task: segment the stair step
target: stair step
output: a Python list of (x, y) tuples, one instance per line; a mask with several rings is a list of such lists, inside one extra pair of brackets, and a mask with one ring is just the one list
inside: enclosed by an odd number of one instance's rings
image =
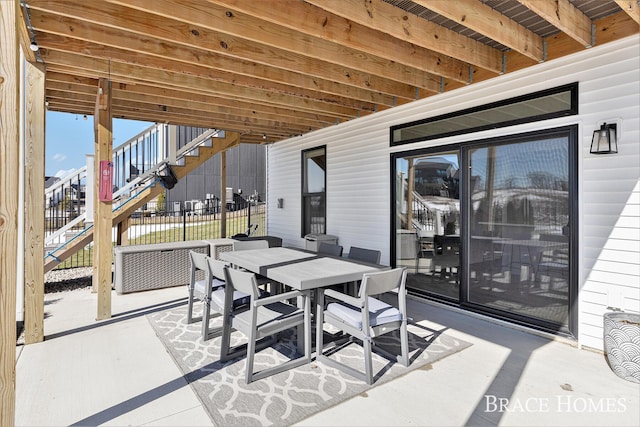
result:
[[(197, 167), (205, 162), (212, 157), (217, 150), (214, 146), (210, 137), (204, 144), (200, 146), (194, 151), (197, 155), (184, 156), (176, 162), (176, 166), (180, 168), (186, 168), (186, 170), (174, 170), (179, 180), (186, 175), (186, 171), (193, 166)], [(56, 253), (57, 258), (53, 258), (49, 257), (45, 258), (45, 272), (49, 271), (57, 266), (60, 261), (68, 258), (83, 247), (91, 242), (93, 238), (93, 229), (88, 229), (84, 234), (73, 241), (69, 247), (62, 249)], [(136, 197), (127, 201), (124, 205), (113, 214), (113, 219), (114, 225), (119, 221), (121, 221), (132, 212), (155, 197), (159, 194), (159, 190), (149, 187), (144, 190)], [(57, 248), (59, 245), (53, 246), (47, 247), (45, 254)], [(66, 233), (70, 236), (64, 236), (68, 239), (76, 235), (78, 231), (71, 233)], [(236, 139), (235, 143), (239, 142)]]

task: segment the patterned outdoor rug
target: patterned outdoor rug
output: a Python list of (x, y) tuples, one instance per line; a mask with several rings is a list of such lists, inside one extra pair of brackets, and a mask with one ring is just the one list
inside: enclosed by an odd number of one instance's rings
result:
[[(220, 337), (203, 342), (200, 336), (200, 323), (186, 325), (186, 305), (168, 310), (147, 315), (150, 323), (203, 404), (216, 426), (291, 425), (315, 413), (326, 409), (376, 386), (462, 350), (472, 344), (451, 337), (439, 331), (431, 330), (415, 324), (409, 325), (410, 366), (406, 368), (374, 353), (374, 385), (370, 386), (324, 364), (314, 362), (246, 385), (244, 381), (245, 362), (243, 358), (223, 363), (219, 362)], [(277, 363), (297, 355), (294, 337), (289, 336), (256, 354), (254, 370)], [(351, 343), (341, 347), (331, 357), (350, 362), (360, 370), (364, 369), (361, 346)], [(399, 340), (392, 334), (388, 334), (388, 338), (379, 338), (379, 342), (391, 351), (399, 347)], [(232, 346), (242, 343), (243, 334), (234, 332), (232, 336)], [(222, 323), (219, 317), (211, 322)]]

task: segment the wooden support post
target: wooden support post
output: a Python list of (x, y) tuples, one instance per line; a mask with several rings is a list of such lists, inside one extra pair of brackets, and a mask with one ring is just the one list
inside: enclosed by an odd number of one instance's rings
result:
[(20, 86), (20, 65), (18, 21), (19, 11), (19, 1), (0, 1), (0, 186), (0, 403), (0, 426), (13, 426), (15, 422), (15, 392), (16, 294), (17, 274), (19, 167), (18, 157), (20, 120), (19, 112)]
[[(97, 294), (97, 320), (103, 320), (111, 317), (112, 263), (112, 200), (101, 200), (98, 196), (94, 214), (94, 283)], [(96, 164), (100, 165), (100, 161), (112, 161), (112, 129), (111, 104), (111, 83), (106, 79), (100, 78), (94, 116), (95, 128), (95, 148)], [(100, 194), (99, 190), (102, 171), (98, 167), (95, 171), (94, 189), (96, 194)]]
[(25, 220), (24, 228), (25, 236), (24, 271), (25, 306), (25, 343), (29, 344), (44, 341), (44, 265), (43, 261), (44, 245), (44, 211), (45, 173), (45, 70), (43, 65), (27, 63), (26, 68), (25, 125), (25, 204), (24, 208)]
[(226, 233), (226, 206), (227, 202), (226, 195), (226, 151), (222, 151), (221, 154), (221, 203), (220, 238), (226, 238), (227, 234)]
[(169, 141), (168, 146), (168, 158), (169, 164), (174, 165), (176, 164), (177, 153), (178, 149), (177, 145), (178, 133), (177, 131), (178, 129), (176, 125), (169, 126), (168, 137)]
[(125, 246), (129, 244), (128, 235), (129, 228), (130, 224), (130, 216), (118, 223), (117, 230), (117, 246)]

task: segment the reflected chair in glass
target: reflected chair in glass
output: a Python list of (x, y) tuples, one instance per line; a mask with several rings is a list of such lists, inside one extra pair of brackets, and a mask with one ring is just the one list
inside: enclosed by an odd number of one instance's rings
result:
[(325, 242), (321, 242), (318, 247), (318, 248), (317, 252), (321, 254), (329, 255), (337, 257), (341, 257), (343, 252), (343, 247), (340, 245), (327, 243)]
[(421, 259), (426, 259), (428, 262), (428, 267), (430, 271), (434, 250), (434, 234), (435, 234), (433, 230), (423, 230), (421, 229), (416, 231), (416, 266), (415, 270), (416, 274), (420, 273), (421, 263)]
[(439, 235), (434, 235), (434, 246), (433, 259), (432, 282), (438, 272), (442, 279), (448, 273), (452, 278), (455, 273), (455, 281), (458, 282), (459, 278), (457, 277), (460, 264), (460, 238), (456, 237)]
[[(291, 291), (272, 296), (261, 297), (255, 274), (226, 267), (225, 271), (226, 285), (220, 360), (224, 362), (233, 359), (246, 355), (246, 365), (245, 380), (247, 384), (253, 381), (311, 362), (311, 318), (310, 291)], [(304, 324), (304, 337), (298, 336), (297, 340), (304, 339), (304, 356), (289, 360), (276, 366), (272, 366), (254, 373), (254, 360), (256, 351), (275, 342), (275, 334)], [(230, 291), (247, 293), (250, 300), (247, 305), (236, 308), (233, 303), (232, 295)], [(248, 338), (247, 344), (231, 347), (231, 339), (232, 329), (242, 333)], [(286, 303), (285, 301), (300, 297), (304, 304), (302, 308)]]
[(541, 234), (540, 241), (551, 242), (549, 248), (542, 250), (536, 267), (535, 279), (534, 286), (541, 287), (543, 277), (548, 277), (548, 290), (556, 290), (556, 284), (559, 283), (559, 290), (568, 291), (569, 267), (569, 251), (568, 238), (563, 235)]
[[(370, 385), (373, 381), (372, 344), (375, 338), (394, 331), (399, 330), (401, 355), (393, 354), (378, 345), (374, 346), (376, 353), (381, 353), (389, 359), (397, 361), (405, 367), (409, 365), (407, 320), (406, 307), (406, 280), (407, 274), (406, 267), (373, 273), (363, 274), (359, 295), (357, 298), (333, 290), (319, 288), (317, 292), (318, 304), (316, 340), (317, 350), (316, 360), (343, 371), (350, 375), (363, 381)], [(323, 346), (324, 323), (330, 324), (363, 343), (365, 372), (363, 372), (345, 364), (328, 355)], [(397, 297), (397, 308), (371, 296), (383, 294), (392, 291), (396, 291), (389, 294)], [(324, 311), (325, 296), (337, 302), (330, 302)], [(339, 349), (332, 356), (339, 356)]]

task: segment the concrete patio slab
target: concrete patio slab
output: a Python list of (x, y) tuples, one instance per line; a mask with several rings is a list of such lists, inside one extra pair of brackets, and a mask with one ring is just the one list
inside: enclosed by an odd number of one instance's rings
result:
[[(387, 383), (300, 422), (299, 426), (390, 426), (533, 425), (584, 426), (640, 426), (640, 385), (620, 379), (609, 369), (602, 353), (577, 348), (565, 342), (518, 329), (450, 308), (411, 299), (408, 305), (413, 321), (473, 343), (470, 348)], [(212, 424), (196, 396), (154, 333), (145, 315), (183, 302), (186, 294), (183, 287), (123, 295), (113, 295), (113, 318), (102, 322), (95, 322), (96, 296), (87, 289), (46, 295), (45, 342), (19, 348), (17, 352), (16, 426), (100, 425), (206, 426)]]

